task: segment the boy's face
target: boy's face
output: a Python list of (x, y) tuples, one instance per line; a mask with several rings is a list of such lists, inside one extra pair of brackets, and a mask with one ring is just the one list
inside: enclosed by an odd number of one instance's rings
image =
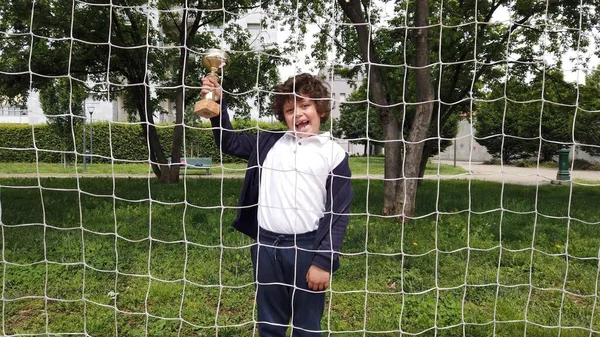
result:
[(314, 101), (308, 98), (296, 97), (296, 100), (290, 99), (283, 105), (283, 109), (285, 120), (289, 130), (295, 132), (298, 137), (306, 137), (318, 134), (319, 132), (321, 117), (324, 117), (324, 113), (319, 114), (316, 108), (316, 105)]

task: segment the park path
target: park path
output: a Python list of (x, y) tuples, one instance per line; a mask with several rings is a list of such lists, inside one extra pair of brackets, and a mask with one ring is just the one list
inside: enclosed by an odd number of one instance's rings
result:
[[(502, 165), (489, 165), (478, 162), (457, 162), (456, 165), (465, 169), (468, 172), (456, 175), (426, 175), (424, 179), (465, 179), (501, 182), (513, 184), (534, 185), (549, 184), (556, 181), (557, 169), (539, 168), (530, 168)], [(571, 171), (571, 179), (581, 182), (600, 185), (600, 171)], [(78, 175), (70, 174), (0, 174), (0, 178), (74, 178)], [(85, 178), (89, 177), (98, 178), (149, 178), (153, 179), (154, 175), (140, 174), (83, 174), (78, 177)], [(214, 174), (209, 175), (188, 175), (187, 179), (208, 178), (214, 179), (227, 178), (243, 178), (243, 174), (228, 175)], [(358, 179), (368, 179), (379, 180), (383, 179), (383, 175), (354, 175), (353, 178)], [(439, 163), (450, 165), (455, 164), (451, 161), (440, 160)]]
[[(479, 162), (457, 162), (456, 165), (461, 167), (469, 172), (456, 176), (441, 176), (442, 179), (455, 178), (502, 182), (528, 185), (549, 184), (556, 181), (558, 169), (544, 168), (539, 168), (519, 167), (504, 165), (490, 165)], [(571, 171), (571, 179), (579, 182), (586, 183), (600, 184), (600, 171)], [(453, 161), (447, 161), (441, 160), (440, 163), (449, 165), (453, 165)]]

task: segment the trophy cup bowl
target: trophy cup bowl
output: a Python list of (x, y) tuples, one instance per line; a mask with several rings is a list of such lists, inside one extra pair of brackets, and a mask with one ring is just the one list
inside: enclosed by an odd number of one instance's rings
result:
[[(209, 72), (206, 77), (214, 80), (218, 83), (220, 82), (218, 74), (219, 74), (220, 70), (225, 70), (228, 65), (230, 60), (228, 55), (225, 51), (218, 49), (208, 49), (203, 59), (202, 64)], [(201, 117), (210, 118), (215, 117), (220, 115), (220, 104), (215, 101), (214, 92), (206, 93), (203, 98), (194, 105), (194, 112)]]

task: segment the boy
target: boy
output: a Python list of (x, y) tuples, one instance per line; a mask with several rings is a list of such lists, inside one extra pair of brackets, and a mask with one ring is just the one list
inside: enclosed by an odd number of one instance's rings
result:
[[(351, 174), (346, 153), (338, 144), (332, 141), (329, 133), (319, 133), (320, 124), (328, 119), (330, 111), (329, 91), (322, 81), (309, 74), (299, 74), (276, 86), (273, 106), (278, 119), (288, 126), (287, 133), (263, 132), (259, 134), (239, 134), (232, 130), (224, 98), (221, 104), (221, 115), (211, 119), (216, 144), (223, 152), (249, 160), (240, 197), (238, 215), (232, 226), (257, 241), (251, 248), (257, 290), (258, 328), (261, 337), (285, 337), (289, 322), (293, 326), (292, 337), (320, 336), (322, 315), (324, 310), (325, 292), (329, 285), (330, 275), (339, 267), (338, 254), (349, 220), (350, 204), (353, 194), (350, 182)], [(204, 78), (202, 94), (214, 91), (219, 100), (221, 93), (217, 83)]]

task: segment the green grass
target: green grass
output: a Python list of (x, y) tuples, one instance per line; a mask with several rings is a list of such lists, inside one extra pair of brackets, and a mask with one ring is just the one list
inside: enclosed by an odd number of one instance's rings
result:
[[(62, 164), (50, 163), (39, 163), (36, 167), (36, 163), (3, 163), (0, 166), (0, 174), (43, 174), (89, 174), (102, 175), (121, 174), (147, 174), (152, 172), (148, 164), (140, 163), (121, 163), (113, 165), (104, 163), (87, 164), (85, 173), (83, 170), (83, 164), (80, 163), (76, 166), (72, 164), (65, 168)], [(383, 175), (384, 171), (384, 157), (372, 157), (368, 159), (365, 157), (350, 157), (350, 163), (351, 169), (354, 175)], [(225, 163), (221, 168), (220, 164), (216, 163), (214, 168), (210, 170), (211, 174), (223, 174), (228, 175), (243, 174), (247, 165), (243, 163)], [(463, 168), (450, 165), (440, 164), (440, 175), (455, 175), (467, 172)], [(426, 169), (425, 175), (438, 175), (438, 163), (429, 163)], [(188, 169), (184, 174), (191, 175), (202, 175), (206, 173), (206, 170)]]
[(596, 185), (600, 185), (600, 180), (595, 180), (583, 179), (577, 178), (573, 180), (575, 181), (574, 182), (579, 184)]
[[(385, 158), (381, 156), (376, 157), (350, 157), (349, 161), (351, 170), (354, 175), (384, 175), (384, 162)], [(468, 171), (461, 167), (455, 167), (452, 165), (440, 164), (433, 162), (429, 162), (427, 166), (426, 165), (425, 175), (455, 175), (462, 174)], [(439, 174), (438, 171), (438, 165), (439, 167)]]
[[(192, 179), (168, 186), (144, 179), (90, 179), (48, 179), (0, 179), (3, 262), (3, 334), (47, 334), (70, 333), (76, 336), (127, 336), (168, 336), (216, 336), (215, 324), (219, 325), (218, 336), (252, 336), (254, 286), (248, 247), (251, 241), (227, 225), (234, 219), (241, 179)], [(599, 303), (595, 303), (600, 237), (598, 203), (600, 192), (596, 187), (568, 186), (517, 186), (482, 182), (440, 181), (424, 181), (419, 191), (417, 212), (421, 218), (404, 225), (379, 216), (382, 205), (382, 183), (376, 181), (354, 180), (353, 216), (344, 243), (341, 269), (334, 275), (322, 328), (336, 332), (331, 336), (398, 336), (399, 325), (404, 332), (421, 336), (530, 336), (557, 336), (561, 325), (561, 336), (589, 336), (600, 329)], [(369, 333), (339, 333), (366, 329)]]
[[(61, 164), (53, 163), (39, 163), (37, 167), (35, 163), (3, 163), (0, 166), (0, 174), (38, 174), (76, 174), (109, 175), (114, 174), (129, 174), (133, 175), (142, 174), (152, 174), (151, 167), (146, 163), (120, 163), (113, 165), (105, 163), (101, 163), (87, 164), (85, 173), (82, 163), (78, 163), (76, 167), (73, 163), (66, 167)], [(241, 163), (227, 163), (223, 165), (223, 174), (243, 174), (243, 170), (248, 165)], [(196, 169), (187, 169), (186, 175), (203, 175), (207, 172), (204, 169), (200, 170)], [(221, 174), (222, 170), (218, 163), (216, 166), (210, 170), (211, 174)]]

